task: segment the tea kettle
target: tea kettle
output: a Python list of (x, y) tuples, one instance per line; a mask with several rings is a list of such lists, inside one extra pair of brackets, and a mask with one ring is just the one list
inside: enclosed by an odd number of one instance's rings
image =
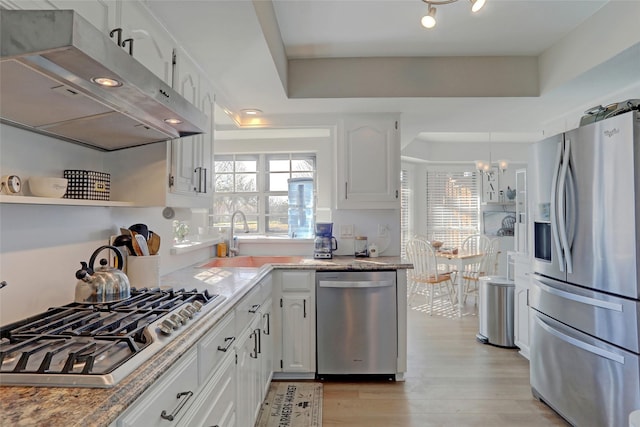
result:
[[(78, 280), (75, 291), (75, 301), (79, 303), (113, 303), (130, 297), (131, 293), (129, 280), (125, 273), (120, 269), (123, 264), (123, 258), (122, 254), (118, 248), (110, 245), (106, 245), (99, 248), (91, 255), (88, 266), (86, 262), (81, 262), (82, 268), (75, 273)], [(97, 256), (104, 249), (112, 249), (116, 255), (118, 268), (107, 267), (108, 261), (104, 258), (100, 260), (100, 267), (94, 270), (94, 263)]]

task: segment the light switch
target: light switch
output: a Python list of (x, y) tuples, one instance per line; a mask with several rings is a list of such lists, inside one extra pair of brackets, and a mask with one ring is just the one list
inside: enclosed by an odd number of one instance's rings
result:
[(353, 238), (354, 234), (354, 227), (351, 223), (346, 225), (340, 225), (340, 237), (343, 238)]

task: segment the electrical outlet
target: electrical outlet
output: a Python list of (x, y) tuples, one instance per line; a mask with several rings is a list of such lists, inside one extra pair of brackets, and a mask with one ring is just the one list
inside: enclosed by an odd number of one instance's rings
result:
[(384, 237), (387, 235), (388, 231), (388, 226), (385, 224), (379, 224), (378, 227), (378, 237)]
[(343, 238), (353, 238), (354, 236), (354, 227), (351, 223), (346, 225), (340, 225), (340, 237)]

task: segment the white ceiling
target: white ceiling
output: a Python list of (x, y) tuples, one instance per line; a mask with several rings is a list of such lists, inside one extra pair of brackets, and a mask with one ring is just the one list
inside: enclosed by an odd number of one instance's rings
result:
[[(402, 112), (403, 147), (416, 139), (427, 141), (479, 140), (485, 137), (527, 142), (536, 139), (557, 120), (577, 120), (582, 111), (596, 103), (640, 97), (640, 37), (637, 30), (638, 19), (626, 15), (640, 12), (637, 0), (490, 0), (478, 14), (472, 14), (467, 0), (437, 7), (438, 26), (431, 30), (423, 29), (418, 22), (428, 7), (420, 0), (181, 0), (147, 0), (148, 6), (192, 55), (216, 85), (222, 105), (236, 113), (245, 108), (258, 108), (275, 123), (285, 123), (302, 115), (368, 112)], [(484, 56), (513, 57), (536, 57), (538, 62), (540, 85), (538, 96), (502, 96), (496, 86), (496, 96), (466, 96), (462, 93), (471, 83), (442, 80), (442, 84), (460, 89), (453, 96), (392, 97), (364, 96), (348, 98), (289, 98), (285, 87), (295, 76), (287, 68), (287, 61), (326, 58), (401, 57), (466, 57), (471, 61)], [(406, 81), (386, 79), (379, 85), (407, 85)], [(577, 46), (577, 57), (569, 59), (572, 46)], [(375, 71), (360, 68), (363, 78)], [(637, 24), (623, 26), (625, 19)], [(557, 62), (569, 70), (553, 67)], [(563, 49), (570, 54), (562, 58)], [(313, 79), (305, 85), (313, 86)]]

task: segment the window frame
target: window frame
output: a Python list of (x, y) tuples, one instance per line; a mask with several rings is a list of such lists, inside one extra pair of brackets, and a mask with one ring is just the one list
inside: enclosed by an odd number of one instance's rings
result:
[[(296, 177), (305, 174), (312, 178), (314, 185), (314, 199), (313, 216), (314, 222), (316, 217), (317, 183), (317, 156), (315, 152), (283, 152), (279, 153), (267, 152), (250, 154), (242, 153), (227, 153), (214, 156), (214, 187), (213, 202), (214, 206), (210, 211), (209, 225), (215, 227), (221, 227), (230, 221), (220, 221), (226, 217), (230, 220), (231, 212), (223, 213), (215, 213), (216, 200), (222, 197), (231, 198), (229, 206), (236, 204), (231, 200), (243, 197), (257, 197), (256, 212), (245, 212), (247, 218), (252, 217), (256, 222), (256, 226), (249, 231), (253, 234), (272, 236), (288, 236), (288, 221), (286, 231), (275, 231), (270, 227), (269, 217), (282, 216), (282, 212), (271, 214), (268, 204), (269, 197), (288, 197), (288, 190), (273, 190), (269, 189), (271, 173), (288, 174), (288, 178)], [(256, 160), (256, 191), (240, 192), (236, 189), (237, 162), (249, 159)], [(232, 172), (222, 172), (234, 175), (232, 191), (217, 191), (216, 186), (218, 173), (215, 168), (217, 159), (226, 159), (233, 162)], [(306, 160), (312, 162), (312, 169), (308, 171), (300, 171), (292, 169), (294, 160)], [(286, 160), (289, 164), (288, 170), (271, 170), (269, 166), (269, 160)]]

